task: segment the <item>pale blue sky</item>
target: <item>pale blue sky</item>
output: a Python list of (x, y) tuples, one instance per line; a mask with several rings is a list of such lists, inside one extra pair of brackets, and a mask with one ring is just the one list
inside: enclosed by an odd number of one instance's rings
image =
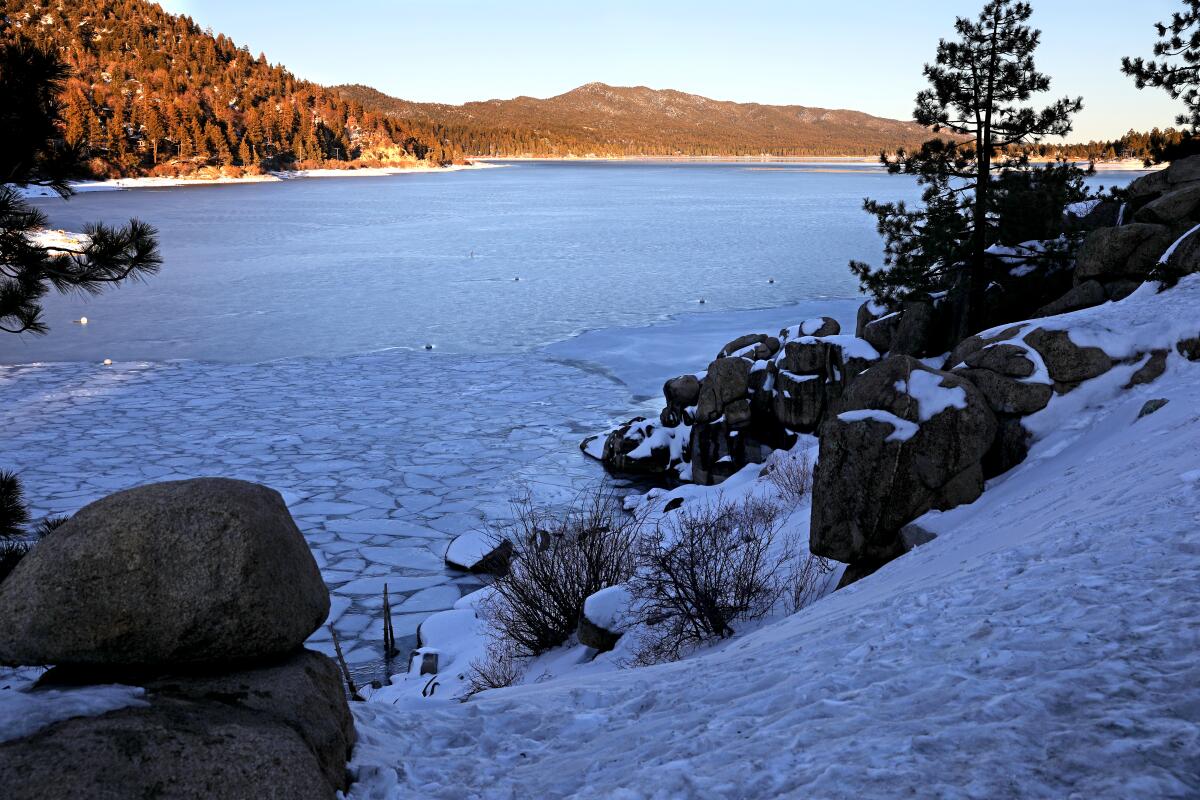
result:
[[(301, 75), (324, 84), (363, 83), (403, 98), (452, 103), (517, 95), (552, 96), (589, 81), (679, 89), (721, 99), (856, 109), (883, 116), (909, 119), (915, 93), (922, 85), (921, 66), (933, 57), (938, 37), (950, 35), (954, 16), (976, 14), (984, 0), (820, 0), (662, 1), (604, 0), (581, 3), (546, 0), (491, 2), (483, 0), (358, 0), (340, 5), (306, 0), (164, 0), (166, 9), (183, 13)], [(1071, 139), (1111, 138), (1129, 129), (1170, 125), (1179, 109), (1159, 90), (1138, 91), (1119, 71), (1120, 55), (1149, 55), (1154, 37), (1152, 24), (1182, 6), (1177, 0), (1034, 0), (1034, 24), (1044, 31), (1038, 65), (1053, 77), (1053, 94), (1083, 95), (1086, 104)]]

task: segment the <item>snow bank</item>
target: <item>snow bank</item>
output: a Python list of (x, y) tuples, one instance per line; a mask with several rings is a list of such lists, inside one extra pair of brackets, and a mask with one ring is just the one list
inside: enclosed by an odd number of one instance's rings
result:
[[(443, 167), (416, 166), (343, 169), (330, 168), (271, 172), (258, 175), (244, 175), (240, 177), (223, 176), (211, 178), (177, 177), (139, 177), (77, 182), (71, 184), (71, 188), (77, 192), (112, 191), (130, 189), (276, 182), (295, 179), (337, 177), (378, 177), (405, 174), (440, 174), (468, 170), (502, 168), (510, 165), (478, 162), (465, 165), (451, 165)], [(18, 187), (19, 194), (27, 198), (58, 197), (57, 193), (47, 187), (37, 186)]]
[[(1173, 288), (1161, 292), (1157, 282), (1147, 282), (1122, 300), (1051, 317), (1033, 319), (1015, 324), (1020, 328), (1010, 343), (1019, 344), (1018, 340), (1038, 327), (1048, 331), (1066, 331), (1073, 343), (1081, 347), (1098, 347), (1114, 359), (1120, 360), (1158, 349), (1172, 350), (1179, 341), (1200, 335), (1200, 273), (1183, 277)], [(995, 337), (1015, 326), (1006, 323), (979, 334), (983, 339)]]

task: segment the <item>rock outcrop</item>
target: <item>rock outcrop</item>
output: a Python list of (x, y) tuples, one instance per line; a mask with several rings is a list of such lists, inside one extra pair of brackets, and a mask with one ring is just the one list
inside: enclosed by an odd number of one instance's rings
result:
[(851, 385), (837, 409), (822, 428), (819, 459), (814, 475), (810, 549), (816, 554), (852, 564), (882, 564), (904, 551), (899, 531), (917, 516), (933, 508), (946, 509), (975, 500), (983, 489), (982, 460), (992, 445), (998, 423), (980, 391), (963, 377), (929, 368), (908, 356), (891, 356), (868, 370)]
[(253, 483), (211, 478), (149, 485), (117, 493), (86, 507), (33, 548), (0, 588), (0, 615), (7, 623), (0, 632), (0, 657), (7, 664), (55, 664), (33, 691), (94, 683), (118, 683), (143, 687), (147, 703), (95, 716), (69, 718), (0, 746), (0, 782), (6, 798), (79, 797), (239, 798), (244, 797), (332, 798), (347, 787), (346, 763), (356, 736), (338, 670), (327, 657), (301, 647), (328, 614), (329, 598), (310, 551), (277, 492)]
[(602, 447), (597, 437), (589, 437), (580, 445), (584, 452), (599, 459), (615, 473), (685, 480), (707, 485), (718, 483), (751, 463), (760, 463), (772, 449), (790, 446), (798, 433), (814, 433), (850, 381), (880, 357), (877, 351), (861, 338), (841, 334), (840, 324), (830, 317), (818, 317), (781, 330), (778, 336), (747, 334), (726, 344), (703, 374), (677, 376), (662, 387), (666, 404), (657, 421), (636, 417), (605, 436)]

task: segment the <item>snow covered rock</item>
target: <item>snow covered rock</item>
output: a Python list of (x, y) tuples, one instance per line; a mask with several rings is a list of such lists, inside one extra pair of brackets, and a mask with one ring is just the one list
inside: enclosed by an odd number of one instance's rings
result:
[(778, 351), (780, 344), (778, 339), (762, 334), (746, 334), (728, 343), (722, 348), (717, 357), (719, 359), (730, 357), (741, 357), (754, 361), (768, 358)]
[(812, 553), (852, 564), (880, 564), (904, 552), (899, 532), (905, 524), (931, 509), (946, 509), (975, 500), (983, 489), (982, 459), (992, 446), (998, 424), (981, 391), (960, 376), (931, 369), (909, 356), (891, 356), (866, 371), (849, 386), (837, 413), (822, 427), (819, 457), (814, 476), (810, 545)]
[(114, 494), (88, 505), (36, 546), (0, 587), (0, 662), (11, 664), (49, 664), (175, 666), (218, 663), (283, 654), (298, 648), (329, 614), (329, 595), (312, 555), (278, 492), (258, 484), (219, 478), (206, 478), (146, 485)]
[(513, 551), (513, 545), (511, 541), (487, 531), (470, 531), (454, 537), (447, 547), (444, 558), (447, 568), (473, 573), (500, 574), (506, 573)]
[(794, 339), (802, 337), (823, 337), (839, 335), (841, 331), (840, 323), (832, 317), (823, 316), (809, 319), (800, 324), (782, 329), (780, 333), (780, 340)]
[(616, 472), (640, 475), (660, 475), (668, 472), (682, 458), (682, 450), (688, 434), (687, 426), (668, 428), (642, 417), (636, 417), (610, 433), (606, 438), (601, 453), (601, 461), (608, 468)]
[(577, 634), (580, 643), (602, 652), (612, 650), (621, 637), (632, 623), (631, 607), (633, 598), (626, 586), (620, 585), (605, 588), (589, 596), (585, 601), (583, 611), (578, 625)]

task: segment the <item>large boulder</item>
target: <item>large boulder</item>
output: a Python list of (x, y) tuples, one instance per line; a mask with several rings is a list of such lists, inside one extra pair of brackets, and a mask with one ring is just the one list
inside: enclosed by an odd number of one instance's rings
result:
[(1023, 337), (1025, 342), (1034, 348), (1040, 355), (1052, 380), (1058, 383), (1065, 384), (1075, 383), (1097, 377), (1112, 368), (1113, 362), (1104, 350), (1097, 347), (1078, 345), (1072, 340), (1068, 331), (1049, 329), (1038, 327)]
[(1102, 304), (1108, 299), (1105, 287), (1098, 281), (1094, 279), (1088, 279), (1074, 286), (1060, 297), (1039, 309), (1035, 315), (1039, 317), (1052, 316)]
[(1179, 232), (1165, 225), (1134, 223), (1115, 228), (1102, 228), (1091, 233), (1080, 248), (1076, 261), (1075, 280), (1081, 283), (1091, 279), (1097, 279), (1104, 282), (1123, 277), (1145, 278), (1154, 268), (1165, 251), (1178, 238)]
[(794, 432), (812, 433), (817, 427), (825, 413), (827, 397), (827, 383), (819, 374), (800, 375), (787, 371), (781, 371), (776, 375), (773, 408), (774, 417), (785, 427)]
[(849, 563), (881, 563), (903, 552), (899, 531), (906, 524), (932, 508), (946, 509), (972, 501), (981, 493), (983, 481), (981, 461), (993, 443), (998, 423), (981, 393), (969, 381), (950, 373), (930, 369), (911, 357), (893, 355), (867, 370), (850, 385), (836, 413), (822, 426), (819, 458), (814, 478), (810, 547), (813, 553)]
[(32, 550), (0, 587), (0, 663), (21, 664), (181, 666), (231, 662), (286, 653), (298, 648), (329, 614), (329, 596), (312, 555), (278, 492), (258, 484), (221, 478), (203, 478), (147, 485), (116, 493), (85, 507)]
[(267, 798), (282, 800), (333, 800), (346, 781), (332, 783), (297, 729), (269, 716), (228, 703), (161, 698), (148, 707), (126, 708), (99, 716), (71, 718), (44, 729), (29, 737), (0, 744), (0, 782), (5, 800), (44, 800), (48, 798), (88, 798), (92, 800), (125, 800), (129, 798), (236, 800)]
[(1200, 216), (1200, 184), (1189, 184), (1166, 192), (1161, 196), (1151, 201), (1138, 210), (1134, 218), (1135, 222), (1166, 225), (1175, 225), (1196, 221)]
[(710, 423), (721, 417), (727, 404), (747, 396), (752, 363), (744, 358), (719, 358), (711, 363), (701, 386), (697, 403), (695, 417), (697, 422)]

